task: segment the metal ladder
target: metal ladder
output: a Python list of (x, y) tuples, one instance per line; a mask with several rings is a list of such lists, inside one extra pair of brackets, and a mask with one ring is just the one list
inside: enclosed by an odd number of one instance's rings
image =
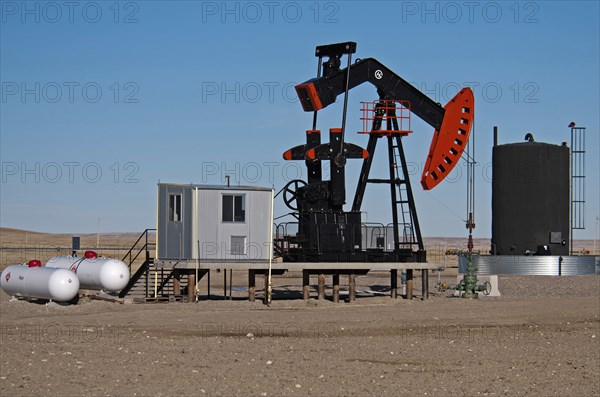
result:
[(400, 151), (402, 148), (398, 144), (401, 137), (395, 137), (396, 142), (392, 147), (394, 156), (393, 161), (393, 165), (394, 169), (397, 193), (397, 199), (394, 205), (396, 205), (398, 216), (399, 235), (400, 248), (404, 248), (409, 249), (416, 245), (418, 246), (418, 242), (415, 236), (413, 217), (411, 210), (409, 194), (407, 187), (406, 174), (403, 170)]
[(585, 229), (585, 152), (585, 134), (586, 128), (573, 126), (571, 130), (571, 210), (570, 251), (573, 256), (574, 252), (573, 247), (574, 235), (574, 230), (580, 230)]

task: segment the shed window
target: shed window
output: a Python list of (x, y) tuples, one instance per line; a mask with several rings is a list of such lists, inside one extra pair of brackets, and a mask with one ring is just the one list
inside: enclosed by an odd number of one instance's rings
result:
[(179, 194), (169, 194), (169, 221), (176, 222), (181, 222), (182, 219), (181, 214), (181, 208), (182, 196)]
[(222, 202), (222, 222), (245, 222), (245, 195), (223, 195)]
[(246, 255), (246, 237), (244, 236), (231, 236), (231, 254), (234, 255)]

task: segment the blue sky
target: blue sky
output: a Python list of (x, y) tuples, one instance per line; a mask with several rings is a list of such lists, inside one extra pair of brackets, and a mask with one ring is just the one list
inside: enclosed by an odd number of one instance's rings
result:
[[(557, 144), (569, 139), (569, 121), (587, 127), (586, 230), (576, 232), (576, 238), (594, 238), (599, 207), (600, 47), (599, 3), (562, 1), (496, 2), (375, 2), (307, 1), (239, 2), (151, 1), (41, 2), (1, 1), (0, 52), (1, 93), (0, 108), (0, 148), (2, 175), (0, 198), (0, 226), (50, 232), (74, 233), (95, 232), (99, 218), (102, 231), (140, 231), (155, 224), (156, 182), (221, 184), (229, 174), (235, 183), (282, 187), (287, 180), (302, 177), (303, 165), (284, 163), (281, 152), (304, 141), (304, 130), (311, 128), (312, 114), (302, 112), (292, 86), (316, 75), (315, 45), (354, 40), (358, 43), (357, 57), (374, 57), (444, 105), (462, 85), (472, 86), (475, 94), (477, 160), (476, 237), (491, 236), (491, 150), (493, 125), (500, 127), (500, 143), (521, 142), (526, 132), (532, 132), (537, 140)], [(434, 130), (414, 115), (413, 132), (404, 142), (411, 168), (422, 229), (425, 236), (463, 236), (466, 205), (465, 164), (430, 193), (419, 188), (420, 174)], [(367, 137), (353, 133), (360, 129), (360, 102), (377, 99), (373, 86), (363, 85), (350, 92), (347, 140), (365, 147)], [(364, 204), (369, 222), (390, 222), (388, 193), (369, 186)], [(341, 125), (341, 100), (319, 114), (319, 128), (325, 131)], [(353, 196), (360, 162), (353, 161), (348, 167), (348, 198)], [(377, 157), (374, 172), (386, 172), (383, 150)], [(283, 215), (287, 209), (279, 201), (275, 212)]]

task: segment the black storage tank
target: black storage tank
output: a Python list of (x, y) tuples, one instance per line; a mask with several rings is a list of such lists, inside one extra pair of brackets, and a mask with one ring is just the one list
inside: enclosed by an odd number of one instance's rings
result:
[(529, 142), (498, 145), (493, 147), (492, 166), (493, 170), (492, 193), (492, 240), (491, 253), (499, 255), (521, 255), (525, 254), (568, 255), (570, 226), (569, 221), (570, 185), (570, 156), (569, 149), (564, 143), (563, 146), (534, 142), (533, 137), (528, 135)]

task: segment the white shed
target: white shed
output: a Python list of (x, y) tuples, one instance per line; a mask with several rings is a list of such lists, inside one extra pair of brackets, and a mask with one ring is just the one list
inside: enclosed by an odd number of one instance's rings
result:
[(273, 189), (253, 186), (231, 186), (191, 185), (158, 183), (157, 225), (157, 259), (171, 261), (234, 261), (269, 261), (271, 238)]

